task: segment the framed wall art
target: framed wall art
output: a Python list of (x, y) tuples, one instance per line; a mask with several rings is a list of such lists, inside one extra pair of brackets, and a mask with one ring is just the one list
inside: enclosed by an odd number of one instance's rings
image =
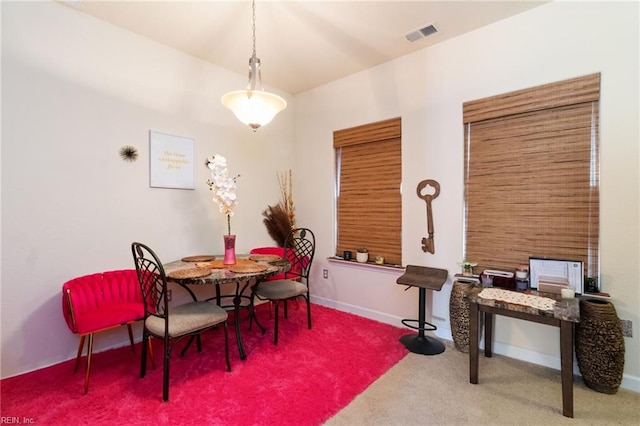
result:
[(150, 130), (149, 136), (150, 140), (150, 187), (162, 188), (185, 189), (195, 189), (194, 150), (194, 140), (190, 138), (168, 134), (156, 131)]

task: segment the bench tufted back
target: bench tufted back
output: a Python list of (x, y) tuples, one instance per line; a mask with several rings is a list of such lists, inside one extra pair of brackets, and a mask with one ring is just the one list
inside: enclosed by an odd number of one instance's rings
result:
[(62, 305), (64, 318), (70, 330), (75, 333), (83, 334), (101, 330), (144, 318), (144, 309), (140, 287), (137, 275), (135, 270), (117, 270), (78, 277), (68, 281), (63, 285)]

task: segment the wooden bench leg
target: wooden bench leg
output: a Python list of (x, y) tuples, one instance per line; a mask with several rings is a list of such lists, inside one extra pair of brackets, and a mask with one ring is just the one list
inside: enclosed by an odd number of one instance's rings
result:
[(127, 325), (130, 342), (132, 350), (132, 351), (135, 355), (135, 348), (133, 336), (132, 330), (131, 323), (128, 323)]
[(77, 372), (82, 354), (83, 349), (86, 336), (82, 335), (81, 337), (80, 335), (80, 340), (78, 348), (76, 360), (73, 373), (77, 373)]
[(89, 382), (91, 363), (93, 344), (94, 338), (94, 334), (90, 334), (89, 333), (88, 338), (87, 359), (85, 375), (84, 390), (84, 394), (88, 393)]

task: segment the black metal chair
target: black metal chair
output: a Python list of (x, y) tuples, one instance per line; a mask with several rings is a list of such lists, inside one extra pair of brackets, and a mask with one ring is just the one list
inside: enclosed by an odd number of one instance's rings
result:
[(142, 355), (140, 376), (144, 377), (146, 373), (146, 361), (149, 338), (154, 337), (164, 341), (163, 391), (163, 401), (169, 401), (169, 370), (171, 353), (176, 344), (185, 337), (196, 338), (198, 351), (201, 351), (200, 333), (219, 326), (223, 327), (227, 371), (231, 371), (229, 353), (227, 319), (228, 315), (226, 311), (212, 302), (196, 301), (169, 307), (167, 296), (167, 280), (163, 266), (156, 254), (147, 246), (141, 243), (133, 242), (132, 251), (145, 308), (142, 348)]
[(274, 344), (278, 344), (279, 304), (284, 301), (284, 318), (288, 317), (287, 301), (301, 297), (305, 299), (307, 310), (308, 329), (312, 329), (309, 286), (309, 278), (315, 251), (315, 236), (309, 228), (300, 228), (292, 231), (287, 237), (284, 249), (284, 258), (290, 262), (291, 268), (285, 275), (283, 279), (268, 281), (261, 281), (254, 287), (253, 296), (261, 300), (268, 300), (274, 303)]

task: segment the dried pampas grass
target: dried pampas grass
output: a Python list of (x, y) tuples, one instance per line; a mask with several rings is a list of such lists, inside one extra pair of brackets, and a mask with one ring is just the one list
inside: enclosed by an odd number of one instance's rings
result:
[(277, 205), (269, 206), (263, 212), (264, 219), (263, 221), (269, 234), (279, 247), (284, 247), (288, 236), (292, 230), (296, 228), (295, 221), (295, 206), (292, 194), (292, 173), (290, 169), (284, 173), (278, 173), (278, 182), (281, 196), (281, 200)]
[(263, 222), (265, 225), (268, 233), (276, 243), (278, 247), (284, 247), (287, 237), (292, 230), (292, 226), (289, 214), (286, 212), (281, 203), (274, 206), (269, 206), (262, 213), (264, 217)]

